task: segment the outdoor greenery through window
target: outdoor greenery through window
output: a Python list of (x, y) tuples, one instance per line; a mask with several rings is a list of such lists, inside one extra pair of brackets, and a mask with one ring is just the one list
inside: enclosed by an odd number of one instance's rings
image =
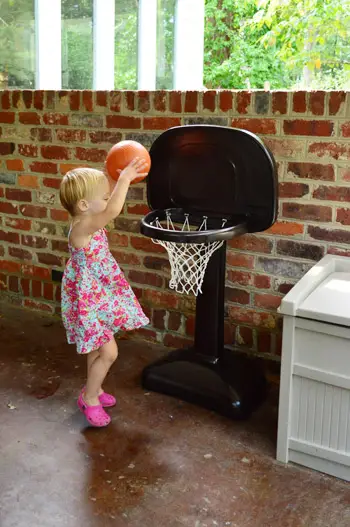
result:
[[(350, 0), (205, 0), (204, 76), (202, 86), (197, 87), (236, 89), (258, 88), (285, 89), (350, 89)], [(36, 54), (35, 35), (35, 0), (0, 0), (0, 88), (35, 89)], [(69, 89), (93, 89), (93, 0), (61, 0), (62, 20), (62, 87)], [(138, 20), (139, 0), (115, 0), (115, 89), (138, 89)], [(158, 0), (156, 62), (156, 89), (173, 89), (174, 46), (177, 0)]]

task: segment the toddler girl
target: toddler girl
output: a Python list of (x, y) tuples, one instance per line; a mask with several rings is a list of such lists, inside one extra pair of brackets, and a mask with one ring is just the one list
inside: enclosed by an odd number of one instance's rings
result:
[(92, 426), (101, 427), (108, 425), (112, 421), (103, 408), (114, 406), (116, 402), (115, 397), (102, 391), (102, 384), (111, 366), (118, 356), (118, 348), (113, 334), (121, 330), (132, 330), (148, 324), (148, 320), (141, 308), (131, 288), (109, 250), (107, 237), (104, 228), (108, 223), (119, 215), (123, 207), (129, 186), (135, 178), (146, 175), (144, 161), (135, 158), (120, 174), (118, 181), (111, 193), (109, 180), (103, 172), (94, 169), (80, 168), (68, 172), (63, 178), (60, 189), (60, 197), (63, 207), (70, 213), (72, 220), (68, 238), (70, 257), (63, 276), (62, 287), (62, 315), (67, 334), (68, 342), (76, 344), (78, 354), (87, 354), (87, 383), (79, 395), (78, 406)]

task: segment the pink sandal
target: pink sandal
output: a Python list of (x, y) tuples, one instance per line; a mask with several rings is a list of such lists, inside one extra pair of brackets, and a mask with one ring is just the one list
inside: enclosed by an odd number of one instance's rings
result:
[[(99, 396), (99, 400), (102, 406), (102, 407), (106, 408), (115, 406), (116, 404), (116, 398), (112, 395), (105, 392), (104, 392), (100, 395)], [(81, 393), (84, 393), (85, 391), (85, 386), (84, 386)]]
[(77, 403), (79, 408), (84, 414), (87, 420), (91, 426), (96, 427), (104, 427), (108, 425), (111, 421), (110, 417), (103, 409), (102, 404), (91, 406), (86, 404), (83, 398), (82, 393), (80, 393)]

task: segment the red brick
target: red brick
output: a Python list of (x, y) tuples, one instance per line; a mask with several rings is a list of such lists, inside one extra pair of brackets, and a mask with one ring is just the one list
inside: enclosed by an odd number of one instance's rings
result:
[(22, 215), (29, 217), (38, 218), (42, 218), (47, 217), (47, 210), (46, 208), (32, 205), (21, 205), (20, 208)]
[(70, 110), (73, 111), (78, 111), (80, 108), (80, 94), (81, 92), (77, 90), (76, 90), (69, 92), (69, 100)]
[(120, 247), (128, 247), (129, 243), (128, 236), (121, 234), (117, 232), (113, 232), (109, 234), (109, 239), (111, 244)]
[(121, 264), (136, 265), (140, 265), (141, 263), (140, 257), (137, 254), (133, 253), (129, 253), (124, 250), (120, 251), (116, 250), (111, 249), (113, 255), (117, 261)]
[(313, 193), (313, 197), (316, 199), (332, 201), (350, 202), (350, 187), (344, 187), (328, 186), (322, 185), (317, 188)]
[(44, 303), (40, 303), (29, 299), (25, 299), (23, 303), (25, 308), (26, 307), (35, 310), (43, 311), (45, 312), (52, 313), (53, 311), (53, 307), (49, 305)]
[(42, 90), (36, 90), (34, 93), (34, 108), (38, 110), (43, 110), (44, 106), (44, 91)]
[(3, 290), (7, 290), (7, 276), (4, 274), (0, 274), (0, 291)]
[(341, 180), (348, 181), (349, 183), (350, 179), (350, 169), (346, 167), (339, 167), (338, 170), (339, 175)]
[(6, 197), (7, 199), (12, 201), (12, 200), (24, 202), (31, 202), (32, 200), (32, 196), (31, 191), (23, 190), (13, 188), (7, 188), (6, 191)]
[(350, 208), (339, 208), (341, 209), (337, 209), (337, 212), (336, 221), (344, 225), (350, 225)]
[(238, 92), (237, 95), (237, 109), (238, 113), (243, 114), (247, 114), (251, 103), (251, 93), (245, 92)]
[(14, 108), (18, 108), (20, 100), (21, 100), (21, 90), (12, 90), (12, 105)]
[(15, 229), (19, 230), (30, 231), (32, 225), (30, 220), (15, 218), (6, 218), (5, 221), (6, 226)]
[(52, 90), (47, 90), (45, 91), (46, 99), (46, 107), (49, 109), (53, 109), (55, 108), (55, 104), (56, 92)]
[(56, 240), (52, 240), (51, 243), (52, 249), (53, 251), (57, 251), (65, 253), (69, 253), (68, 244), (66, 241)]
[(269, 234), (275, 234), (279, 236), (294, 236), (298, 234), (304, 234), (304, 225), (301, 223), (296, 223), (289, 221), (278, 221), (264, 233)]
[(62, 258), (56, 255), (45, 253), (37, 253), (37, 255), (39, 263), (51, 266), (55, 266), (60, 267), (62, 266)]
[(80, 160), (92, 162), (96, 163), (100, 163), (105, 161), (107, 155), (107, 151), (103, 149), (91, 148), (87, 148), (77, 147), (76, 149), (76, 153), (75, 157)]
[(18, 206), (7, 202), (0, 202), (0, 212), (6, 214), (18, 214)]
[(154, 309), (153, 311), (152, 324), (154, 327), (160, 330), (164, 330), (165, 328), (165, 323), (166, 311), (164, 310), (160, 310)]
[(293, 112), (298, 113), (305, 113), (306, 111), (306, 92), (301, 91), (299, 92), (294, 92), (293, 95)]
[(83, 164), (60, 164), (60, 172), (63, 176), (64, 175), (68, 172), (74, 169), (85, 166), (89, 166), (87, 165)]
[(193, 91), (189, 91), (185, 93), (185, 104), (184, 111), (187, 113), (196, 113), (198, 108), (198, 92)]
[(131, 237), (130, 241), (131, 245), (134, 249), (152, 253), (162, 253), (166, 252), (164, 248), (157, 244), (154, 244), (150, 238), (142, 237)]
[(139, 91), (138, 94), (138, 108), (139, 112), (145, 113), (145, 112), (149, 111), (150, 107), (150, 96), (149, 92), (145, 91)]
[(50, 209), (51, 220), (52, 219), (56, 221), (62, 221), (62, 222), (70, 220), (69, 219), (69, 215), (67, 211), (63, 210)]
[(126, 109), (130, 111), (134, 111), (135, 109), (135, 92), (133, 91), (125, 91), (124, 94), (125, 105)]
[(316, 155), (319, 157), (329, 156), (335, 159), (343, 159), (345, 160), (350, 159), (350, 145), (345, 143), (331, 143), (320, 142), (316, 143), (309, 144), (308, 152)]
[(234, 253), (230, 251), (229, 251), (227, 255), (227, 264), (231, 266), (238, 267), (242, 267), (252, 269), (254, 266), (254, 256), (241, 254), (242, 253)]
[(122, 140), (122, 135), (120, 132), (100, 131), (92, 131), (94, 132), (89, 132), (90, 141), (95, 144), (98, 143), (106, 143), (115, 144)]
[(166, 110), (166, 91), (158, 91), (153, 94), (153, 106), (156, 111), (163, 112)]
[(166, 292), (149, 289), (145, 289), (143, 293), (143, 298), (146, 305), (156, 306), (160, 308), (163, 307), (163, 308), (176, 309), (178, 306), (178, 298), (175, 294)]
[(0, 240), (5, 242), (19, 244), (20, 238), (19, 239), (19, 234), (14, 232), (9, 232), (1, 230), (0, 231)]
[(24, 260), (31, 261), (32, 259), (32, 252), (29, 251), (19, 247), (9, 247), (9, 255), (13, 257), (14, 258), (20, 259), (22, 261), (26, 261)]
[(130, 270), (128, 276), (131, 281), (140, 284), (149, 285), (161, 288), (163, 287), (163, 278), (160, 276), (154, 273), (148, 273), (134, 270)]
[(19, 175), (18, 178), (18, 182), (19, 186), (23, 187), (38, 188), (39, 186), (38, 176), (27, 175)]
[(304, 154), (305, 140), (283, 139), (271, 138), (267, 137), (263, 140), (266, 145), (272, 152), (275, 156), (288, 157), (294, 157), (300, 156)]
[(342, 124), (341, 129), (343, 138), (344, 137), (350, 137), (350, 121), (347, 122)]
[(329, 114), (332, 115), (336, 115), (339, 113), (343, 106), (345, 102), (346, 96), (346, 92), (342, 91), (337, 91), (339, 92), (331, 92), (329, 98)]
[(73, 142), (77, 142), (81, 143), (85, 141), (86, 139), (86, 131), (82, 130), (61, 129), (57, 129), (56, 132), (56, 137), (58, 141), (61, 141), (69, 143)]
[(271, 286), (271, 280), (269, 276), (261, 275), (258, 275), (254, 276), (254, 285), (256, 288), (263, 289), (269, 289)]
[(228, 280), (233, 283), (245, 286), (250, 285), (251, 285), (252, 281), (252, 274), (248, 272), (246, 272), (235, 270), (230, 270), (229, 268), (228, 273)]
[(35, 141), (44, 142), (52, 142), (52, 132), (50, 129), (44, 128), (32, 128), (31, 131), (31, 140)]
[(12, 155), (15, 149), (15, 144), (13, 143), (3, 142), (5, 143), (0, 143), (0, 155)]
[(41, 122), (39, 114), (35, 112), (19, 112), (19, 122), (23, 124), (30, 124), (37, 125)]
[(144, 261), (144, 265), (147, 269), (151, 269), (158, 270), (162, 271), (170, 269), (170, 265), (169, 260), (156, 256), (145, 256)]
[(24, 165), (22, 160), (20, 159), (7, 159), (6, 162), (7, 169), (11, 171), (20, 171), (24, 170)]
[(172, 127), (180, 126), (181, 122), (180, 118), (164, 117), (145, 117), (144, 120), (144, 129), (147, 130), (165, 130)]
[(328, 254), (338, 255), (339, 256), (350, 257), (350, 249), (348, 250), (342, 247), (342, 248), (331, 246), (332, 247), (328, 247)]
[(285, 92), (273, 92), (272, 95), (272, 113), (282, 115), (287, 113), (287, 93)]
[(293, 218), (303, 220), (317, 221), (326, 222), (332, 221), (332, 211), (331, 207), (308, 204), (284, 203), (282, 207), (282, 215), (287, 218)]
[(182, 318), (181, 313), (175, 312), (171, 312), (169, 313), (168, 322), (168, 329), (172, 331), (177, 331), (180, 329), (181, 323)]
[(62, 179), (48, 178), (44, 178), (43, 181), (43, 185), (46, 187), (58, 189), (60, 188), (61, 180)]
[(144, 204), (136, 204), (134, 205), (128, 205), (127, 209), (128, 213), (128, 214), (141, 215), (145, 215), (150, 212), (150, 210), (148, 206)]
[(108, 92), (106, 91), (95, 91), (96, 97), (96, 105), (102, 107), (107, 107), (107, 98)]
[(0, 123), (9, 124), (13, 124), (15, 120), (15, 113), (13, 112), (0, 112)]
[(235, 321), (245, 324), (248, 324), (254, 327), (262, 327), (268, 329), (274, 329), (277, 324), (277, 318), (275, 314), (266, 312), (260, 312), (255, 309), (249, 309), (246, 307), (242, 307), (233, 305), (229, 305), (228, 308), (230, 318)]
[(313, 115), (324, 115), (325, 97), (325, 92), (321, 91), (317, 91), (315, 92), (311, 92), (309, 96), (309, 107)]
[(273, 119), (246, 119), (240, 118), (242, 119), (233, 119), (231, 124), (233, 128), (242, 128), (243, 130), (247, 130), (256, 134), (276, 134), (276, 121)]
[(309, 236), (313, 238), (324, 242), (328, 242), (346, 244), (350, 243), (350, 229), (343, 230), (337, 229), (329, 229), (313, 226), (308, 226), (308, 232)]
[(46, 174), (57, 174), (58, 172), (58, 167), (56, 163), (48, 162), (43, 162), (37, 161), (39, 162), (35, 162), (31, 163), (30, 168), (31, 171), (34, 172)]
[(285, 120), (283, 128), (286, 135), (295, 135), (318, 136), (332, 136), (334, 128), (334, 124), (332, 121), (322, 120), (300, 120)]
[(53, 300), (53, 284), (51, 283), (43, 283), (43, 297), (48, 300)]
[(42, 146), (41, 149), (41, 154), (43, 158), (48, 159), (67, 160), (70, 158), (69, 151), (70, 150), (65, 147), (59, 146), (54, 145), (52, 146)]
[(23, 264), (21, 267), (23, 276), (30, 277), (39, 278), (45, 280), (49, 280), (51, 277), (51, 273), (50, 269), (42, 267), (32, 265), (28, 264)]
[(7, 261), (2, 259), (0, 261), (0, 271), (5, 271), (9, 273), (19, 273), (21, 268), (20, 264), (16, 262), (11, 261)]
[(18, 293), (19, 291), (19, 281), (18, 277), (14, 276), (9, 276), (9, 289), (10, 291)]
[(110, 92), (110, 107), (111, 111), (118, 112), (120, 112), (121, 108), (121, 95), (122, 95), (120, 91), (114, 91)]
[(307, 184), (301, 183), (287, 182), (279, 183), (279, 198), (301, 198), (309, 193), (309, 187)]
[(329, 164), (325, 165), (321, 164), (296, 162), (288, 163), (288, 174), (290, 173), (299, 177), (303, 179), (309, 179), (329, 181), (334, 181), (335, 179), (334, 166)]
[(248, 292), (244, 290), (235, 288), (227, 287), (225, 289), (225, 296), (227, 301), (241, 304), (246, 305), (250, 303), (250, 296)]
[(193, 316), (189, 316), (186, 320), (186, 334), (188, 334), (190, 336), (194, 336), (195, 332), (195, 317)]
[(220, 110), (224, 112), (226, 112), (232, 110), (233, 96), (232, 92), (230, 91), (220, 91), (219, 94), (219, 102)]
[(21, 244), (24, 246), (35, 248), (44, 249), (42, 248), (47, 248), (48, 244), (48, 239), (43, 238), (36, 236), (26, 235), (22, 235), (21, 238)]
[(33, 92), (30, 90), (23, 90), (22, 93), (22, 97), (24, 104), (27, 109), (31, 108), (33, 99)]
[(284, 295), (288, 293), (294, 286), (294, 284), (293, 283), (289, 283), (283, 282), (285, 283), (280, 283), (278, 286), (278, 292), (282, 293)]
[(141, 125), (141, 119), (138, 117), (118, 116), (108, 115), (106, 118), (106, 124), (107, 128), (128, 129), (140, 129)]
[(20, 284), (22, 291), (23, 295), (26, 296), (30, 296), (30, 281), (27, 279), (22, 279), (20, 280)]
[(264, 332), (258, 331), (257, 340), (257, 349), (259, 353), (271, 353), (271, 334), (267, 332)]
[(18, 147), (18, 151), (20, 155), (27, 157), (37, 157), (38, 155), (38, 150), (37, 146), (28, 144), (19, 144)]
[(282, 298), (279, 296), (270, 294), (262, 293), (256, 293), (254, 296), (254, 305), (261, 308), (268, 309), (277, 309), (280, 305)]
[(230, 240), (229, 242), (229, 246), (236, 249), (241, 249), (247, 251), (265, 253), (271, 253), (272, 249), (272, 244), (271, 240), (253, 235), (244, 235), (244, 236)]
[(48, 125), (68, 125), (69, 123), (69, 119), (68, 114), (55, 113), (49, 112), (51, 113), (45, 113), (43, 117), (44, 123)]
[(167, 333), (164, 338), (163, 342), (165, 346), (178, 349), (191, 347), (193, 344), (192, 340), (188, 339), (184, 337), (175, 336), (168, 333)]
[(216, 108), (216, 91), (214, 90), (208, 90), (210, 91), (205, 91), (202, 96), (203, 105), (203, 109), (206, 109), (212, 112), (214, 112)]
[(240, 326), (238, 329), (237, 336), (237, 343), (241, 346), (253, 347), (253, 332), (252, 328)]
[(82, 96), (83, 106), (84, 107), (86, 111), (92, 112), (93, 110), (93, 92), (90, 90), (85, 90), (82, 92)]
[(3, 91), (1, 95), (1, 108), (4, 110), (9, 110), (11, 107), (10, 95), (10, 91), (6, 90), (7, 91)]
[(179, 91), (171, 91), (169, 94), (169, 106), (170, 112), (175, 113), (182, 113), (182, 93)]

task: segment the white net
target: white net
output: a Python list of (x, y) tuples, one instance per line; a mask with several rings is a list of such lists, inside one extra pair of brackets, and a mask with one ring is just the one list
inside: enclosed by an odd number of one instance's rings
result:
[[(202, 286), (207, 265), (212, 254), (223, 245), (224, 241), (217, 241), (206, 243), (186, 243), (166, 241), (153, 239), (153, 242), (162, 246), (167, 250), (171, 267), (171, 278), (169, 284), (170, 288), (180, 293), (192, 294), (196, 296), (202, 292)], [(163, 229), (185, 231), (190, 232), (191, 228), (189, 220), (189, 215), (185, 213), (185, 219), (183, 225), (179, 228), (173, 223), (170, 213), (167, 213), (166, 222), (166, 226), (162, 225), (158, 218), (154, 223), (156, 227)], [(198, 231), (203, 231), (207, 230), (207, 217), (204, 216)], [(227, 220), (225, 218), (222, 222), (222, 228)]]

